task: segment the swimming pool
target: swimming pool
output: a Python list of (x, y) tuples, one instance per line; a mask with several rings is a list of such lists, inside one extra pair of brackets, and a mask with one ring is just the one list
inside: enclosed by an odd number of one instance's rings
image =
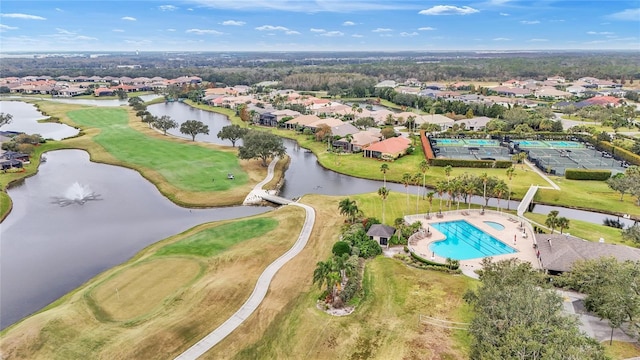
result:
[(505, 226), (499, 223), (491, 221), (484, 221), (484, 223), (493, 228), (500, 231), (505, 229)]
[(435, 242), (429, 245), (429, 249), (439, 256), (445, 258), (449, 258), (459, 260), (464, 260), (506, 254), (516, 253), (516, 250), (464, 220), (435, 223), (431, 224), (433, 228), (441, 232), (446, 236), (445, 240)]

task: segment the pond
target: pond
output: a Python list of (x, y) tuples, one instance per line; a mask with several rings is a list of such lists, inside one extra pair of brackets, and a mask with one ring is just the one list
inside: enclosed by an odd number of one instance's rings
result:
[(40, 123), (37, 121), (48, 118), (41, 113), (34, 105), (18, 101), (0, 101), (0, 112), (11, 114), (13, 118), (11, 123), (0, 126), (0, 131), (14, 131), (23, 132), (27, 134), (40, 134), (43, 138), (48, 139), (60, 140), (77, 135), (79, 130), (64, 124), (50, 123)]
[[(179, 207), (168, 200), (150, 183), (135, 171), (119, 167), (89, 162), (88, 153), (78, 150), (61, 150), (47, 153), (47, 162), (41, 164), (37, 175), (26, 179), (22, 184), (9, 190), (14, 206), (12, 212), (0, 225), (0, 251), (2, 258), (0, 265), (0, 327), (5, 327), (50, 303), (101, 272), (125, 261), (145, 247), (165, 238), (205, 222), (242, 217), (269, 211), (270, 207), (253, 207), (241, 206), (211, 209), (187, 209)], [(76, 182), (98, 195), (98, 199), (80, 204), (74, 202), (64, 207), (55, 199), (64, 198)]]

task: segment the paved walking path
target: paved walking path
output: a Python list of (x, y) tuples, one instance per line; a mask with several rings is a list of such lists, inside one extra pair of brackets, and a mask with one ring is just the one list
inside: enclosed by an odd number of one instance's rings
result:
[(294, 202), (290, 200), (272, 195), (268, 195), (266, 191), (262, 190), (262, 186), (270, 181), (273, 177), (273, 170), (278, 159), (276, 158), (270, 163), (267, 177), (255, 187), (253, 193), (257, 196), (264, 194), (277, 201), (304, 208), (306, 213), (306, 217), (299, 236), (297, 240), (291, 248), (267, 267), (260, 276), (256, 284), (252, 293), (242, 306), (233, 315), (217, 328), (174, 359), (179, 360), (194, 360), (198, 358), (221, 341), (243, 323), (258, 307), (266, 295), (271, 281), (278, 271), (283, 266), (303, 250), (307, 243), (313, 228), (315, 221), (315, 210), (310, 206)]
[[(551, 188), (555, 189), (556, 190), (561, 190), (561, 188), (556, 184), (545, 174), (533, 164), (529, 161), (525, 159), (524, 162), (534, 171), (550, 184)], [(542, 188), (549, 188), (547, 187), (539, 187)]]

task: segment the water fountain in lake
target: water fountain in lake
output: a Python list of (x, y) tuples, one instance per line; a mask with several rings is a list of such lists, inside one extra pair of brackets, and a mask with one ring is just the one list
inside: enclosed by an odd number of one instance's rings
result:
[(53, 202), (61, 206), (67, 206), (73, 204), (78, 204), (83, 205), (85, 202), (93, 200), (100, 200), (100, 195), (92, 191), (87, 185), (83, 185), (78, 182), (74, 182), (65, 192), (64, 196), (60, 197), (55, 197)]

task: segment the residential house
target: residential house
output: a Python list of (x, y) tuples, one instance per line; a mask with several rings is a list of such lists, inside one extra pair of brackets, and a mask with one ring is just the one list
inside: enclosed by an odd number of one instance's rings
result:
[(350, 151), (357, 152), (362, 151), (366, 147), (372, 144), (380, 141), (382, 137), (381, 132), (370, 130), (366, 130), (360, 131), (354, 134), (352, 134), (350, 144)]
[(464, 119), (456, 121), (455, 123), (461, 124), (465, 124), (465, 129), (473, 131), (477, 131), (481, 130), (485, 128), (487, 123), (492, 120), (491, 118), (483, 116), (479, 116), (481, 117), (474, 117), (470, 119)]
[(313, 115), (302, 115), (295, 118), (287, 121), (286, 123), (285, 121), (285, 126), (289, 129), (295, 129), (300, 127), (304, 127), (319, 120), (321, 120), (321, 118), (316, 115), (312, 114)]
[(94, 91), (94, 96), (98, 97), (103, 96), (111, 96), (115, 94), (115, 90), (110, 88), (100, 87), (101, 88), (96, 88)]
[(539, 98), (541, 97), (548, 98), (559, 99), (563, 99), (571, 97), (573, 95), (569, 92), (567, 92), (556, 89), (557, 88), (546, 86), (548, 87), (542, 87), (535, 91), (535, 96)]
[(435, 114), (431, 115), (423, 115), (416, 117), (416, 124), (419, 126), (426, 123), (434, 124), (438, 124), (443, 131), (447, 129), (452, 127), (455, 121), (443, 115), (439, 114)]
[(363, 156), (366, 157), (387, 160), (394, 160), (405, 154), (411, 145), (411, 141), (404, 137), (392, 137), (370, 145), (363, 149)]
[(395, 81), (391, 80), (384, 80), (374, 86), (376, 88), (385, 88), (383, 87), (395, 88), (397, 85)]

